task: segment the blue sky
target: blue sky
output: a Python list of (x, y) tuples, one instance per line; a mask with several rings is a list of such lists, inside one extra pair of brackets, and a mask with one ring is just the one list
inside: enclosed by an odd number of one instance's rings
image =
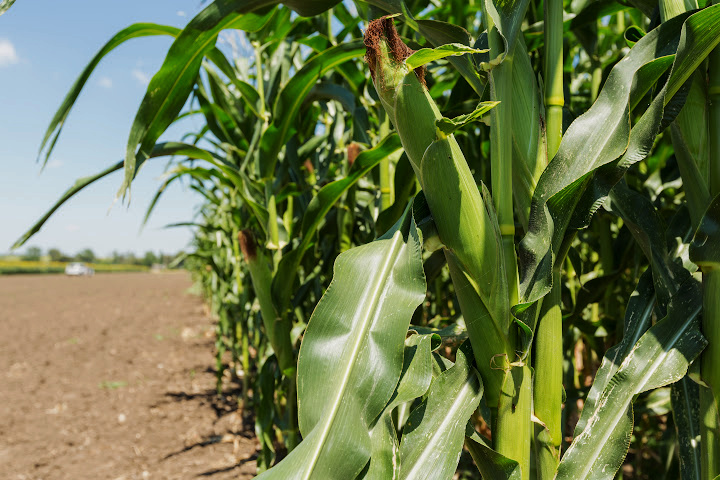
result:
[[(35, 158), (45, 130), (55, 111), (79, 73), (100, 47), (116, 32), (135, 22), (150, 22), (184, 26), (202, 7), (201, 0), (128, 0), (121, 2), (78, 0), (18, 0), (0, 19), (0, 233), (0, 253), (8, 252), (13, 242), (39, 218), (76, 179), (99, 171), (122, 158), (130, 127), (149, 80), (159, 67), (171, 42), (170, 37), (150, 37), (130, 40), (104, 59), (90, 79), (68, 119), (48, 165), (42, 173)], [(140, 231), (145, 210), (159, 185), (165, 162), (156, 159), (142, 169), (132, 187), (132, 201), (129, 207), (113, 200), (122, 180), (119, 172), (86, 189), (59, 210), (27, 246), (55, 247), (72, 254), (88, 246), (103, 257), (115, 250), (141, 253), (148, 250), (174, 252), (186, 247), (193, 236), (188, 228), (162, 229), (165, 224), (189, 220), (201, 198), (178, 183), (165, 193), (149, 223)], [(165, 135), (164, 139), (179, 140), (183, 132), (198, 130), (200, 121), (190, 119)]]

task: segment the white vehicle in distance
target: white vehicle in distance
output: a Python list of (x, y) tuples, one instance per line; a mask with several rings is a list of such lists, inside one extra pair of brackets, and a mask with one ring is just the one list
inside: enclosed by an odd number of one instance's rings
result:
[(84, 263), (80, 262), (74, 262), (66, 265), (65, 270), (65, 274), (69, 276), (92, 276), (95, 270)]

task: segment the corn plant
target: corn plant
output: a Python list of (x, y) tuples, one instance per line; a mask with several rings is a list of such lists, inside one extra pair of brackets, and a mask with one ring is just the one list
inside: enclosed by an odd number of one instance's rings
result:
[[(218, 360), (228, 348), (244, 376), (243, 405), (253, 405), (262, 453), (260, 478), (447, 478), (479, 471), (484, 478), (614, 478), (625, 461), (637, 478), (658, 473), (710, 480), (720, 475), (718, 397), (717, 265), (720, 170), (718, 92), (720, 61), (720, 6), (686, 2), (496, 2), (370, 0), (351, 10), (337, 1), (288, 2), (215, 0), (183, 29), (137, 24), (117, 34), (83, 72), (51, 124), (41, 150), (47, 158), (74, 101), (99, 60), (125, 39), (165, 33), (176, 38), (137, 113), (124, 161), (77, 183), (22, 240), (26, 240), (65, 200), (96, 179), (124, 168), (124, 194), (144, 161), (166, 155), (183, 156), (168, 169), (168, 181), (184, 178), (208, 200), (197, 220), (195, 272), (218, 319)], [(201, 115), (206, 124), (190, 143), (157, 143), (167, 126), (187, 113)], [(251, 60), (232, 61), (214, 43), (223, 29), (244, 29), (253, 47)], [(663, 422), (664, 430), (648, 428), (648, 417)], [(287, 446), (287, 457), (273, 455), (278, 443)], [(648, 451), (662, 460), (647, 466)], [(197, 107), (181, 112), (189, 97)]]

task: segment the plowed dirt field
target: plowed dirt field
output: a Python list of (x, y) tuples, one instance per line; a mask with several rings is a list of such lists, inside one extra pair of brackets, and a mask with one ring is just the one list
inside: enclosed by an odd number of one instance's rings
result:
[(199, 297), (187, 293), (191, 283), (186, 272), (168, 273), (97, 274), (93, 277), (73, 278), (57, 275), (0, 276), (0, 478), (9, 480), (156, 479), (251, 479), (255, 470), (255, 442), (239, 415), (232, 390), (219, 397), (215, 391), (213, 328)]

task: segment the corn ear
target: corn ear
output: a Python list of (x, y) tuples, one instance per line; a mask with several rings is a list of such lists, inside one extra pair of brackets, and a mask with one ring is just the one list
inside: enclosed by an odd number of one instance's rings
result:
[(507, 286), (504, 273), (504, 263), (497, 221), (481, 195), (463, 154), (453, 135), (446, 135), (438, 130), (437, 123), (443, 117), (424, 86), (421, 72), (415, 73), (403, 61), (411, 52), (400, 40), (390, 19), (384, 18), (370, 24), (366, 34), (367, 58), (380, 99), (399, 135), (406, 153), (419, 180), (445, 250), (450, 272), (468, 330), (478, 368), (482, 376), (489, 406), (497, 408), (504, 376), (515, 356), (514, 347), (508, 339), (508, 331), (512, 329)]

